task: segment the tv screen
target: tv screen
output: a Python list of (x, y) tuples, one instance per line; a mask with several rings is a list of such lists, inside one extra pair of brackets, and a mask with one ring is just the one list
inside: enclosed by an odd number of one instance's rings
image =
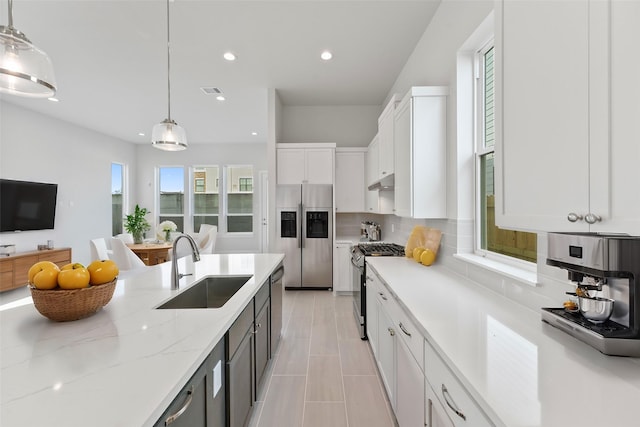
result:
[(53, 229), (54, 225), (57, 195), (57, 184), (43, 183), (0, 179), (0, 232)]

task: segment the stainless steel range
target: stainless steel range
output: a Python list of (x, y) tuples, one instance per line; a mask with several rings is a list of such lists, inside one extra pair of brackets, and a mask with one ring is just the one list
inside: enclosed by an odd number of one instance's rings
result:
[(361, 243), (353, 246), (351, 250), (352, 254), (351, 260), (353, 280), (352, 284), (353, 288), (353, 302), (355, 319), (360, 331), (361, 339), (367, 340), (366, 327), (366, 256), (405, 256), (405, 248), (401, 245), (390, 243), (372, 242), (370, 243)]

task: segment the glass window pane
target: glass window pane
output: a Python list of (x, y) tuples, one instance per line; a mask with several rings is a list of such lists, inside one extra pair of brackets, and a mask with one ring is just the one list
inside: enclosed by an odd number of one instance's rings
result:
[(227, 224), (228, 232), (252, 232), (253, 216), (227, 216)]
[(253, 232), (253, 166), (227, 166), (226, 186), (227, 194), (227, 232)]
[(124, 186), (123, 182), (124, 178), (124, 168), (122, 164), (112, 163), (112, 169), (111, 173), (112, 181), (111, 189), (112, 193), (112, 234), (114, 236), (123, 232), (123, 228), (124, 208), (123, 209)]
[(183, 167), (161, 167), (159, 170), (159, 205), (158, 219), (159, 223), (169, 220), (175, 223), (177, 227), (177, 231), (184, 231), (184, 192), (185, 184)]
[(194, 231), (198, 232), (202, 224), (218, 225), (218, 217), (220, 208), (219, 191), (219, 166), (194, 166), (193, 171), (193, 215), (192, 219)]
[(484, 58), (484, 141), (485, 148), (494, 147), (495, 143), (494, 118), (494, 49), (493, 47), (485, 53)]

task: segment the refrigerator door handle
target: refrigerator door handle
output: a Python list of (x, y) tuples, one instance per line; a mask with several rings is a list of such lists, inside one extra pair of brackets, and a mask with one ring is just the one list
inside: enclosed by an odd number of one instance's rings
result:
[(303, 205), (299, 203), (298, 207), (299, 213), (298, 219), (299, 217), (300, 227), (300, 231), (298, 234), (298, 248), (304, 248), (303, 234), (302, 236), (304, 226), (303, 221), (304, 223), (303, 214)]
[(304, 249), (304, 232), (306, 219), (304, 216), (304, 206), (301, 202), (299, 206), (300, 212), (300, 238), (299, 242), (298, 247)]

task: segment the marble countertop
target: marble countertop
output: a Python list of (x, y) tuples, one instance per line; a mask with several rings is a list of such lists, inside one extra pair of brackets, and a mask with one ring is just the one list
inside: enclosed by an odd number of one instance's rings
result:
[[(182, 279), (180, 290), (171, 290), (170, 280), (171, 262), (147, 268), (140, 274), (118, 282), (111, 302), (92, 317), (71, 322), (55, 323), (41, 316), (31, 304), (0, 312), (0, 425), (13, 427), (74, 426), (152, 426), (214, 347), (259, 288), (283, 259), (283, 254), (252, 254), (218, 255), (204, 254), (200, 262), (193, 263), (189, 256), (178, 260), (180, 273), (194, 273)], [(210, 275), (250, 275), (254, 276), (223, 307), (216, 309), (170, 310), (155, 310), (157, 306), (179, 293), (201, 278)]]
[(409, 311), (427, 339), (438, 352), (479, 405), (498, 426), (519, 427), (554, 427), (562, 425), (631, 427), (639, 425), (640, 419), (636, 406), (640, 400), (640, 359), (610, 356), (605, 355), (565, 333), (541, 321), (540, 313), (521, 306), (436, 264), (430, 267), (425, 267), (407, 258), (387, 257), (368, 257), (367, 262), (379, 275), (404, 308)]

